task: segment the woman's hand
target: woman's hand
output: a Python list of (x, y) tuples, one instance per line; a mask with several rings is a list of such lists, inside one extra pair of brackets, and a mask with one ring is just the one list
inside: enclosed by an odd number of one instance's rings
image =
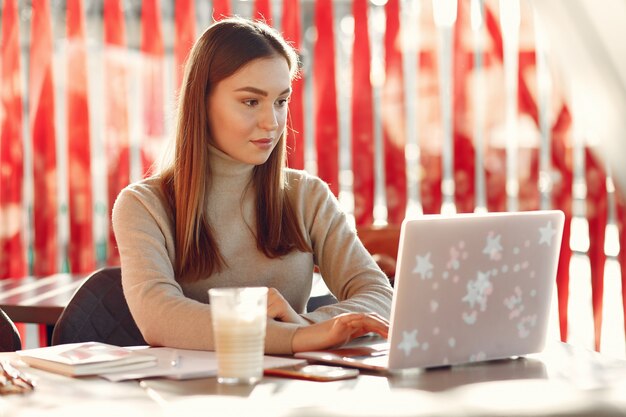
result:
[(353, 339), (364, 335), (371, 332), (377, 333), (384, 338), (388, 337), (389, 324), (387, 320), (375, 313), (344, 313), (326, 321), (310, 325), (297, 329), (292, 341), (292, 348), (293, 352), (297, 352), (326, 349), (342, 345)]
[(299, 315), (284, 298), (278, 290), (274, 288), (268, 288), (267, 311), (267, 315), (268, 317), (278, 321), (300, 324), (308, 324), (310, 323)]

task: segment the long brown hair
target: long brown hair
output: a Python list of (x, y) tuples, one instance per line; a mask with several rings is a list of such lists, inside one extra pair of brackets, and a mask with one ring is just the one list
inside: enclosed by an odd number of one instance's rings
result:
[[(226, 266), (208, 220), (206, 199), (211, 177), (208, 145), (213, 142), (210, 133), (207, 111), (208, 97), (220, 81), (230, 76), (246, 64), (255, 59), (276, 56), (283, 56), (288, 64), (292, 79), (297, 75), (297, 54), (276, 31), (264, 23), (238, 18), (230, 18), (218, 22), (209, 27), (193, 46), (187, 62), (179, 99), (174, 159), (161, 173), (163, 189), (171, 209), (175, 224), (176, 256), (175, 272), (178, 280), (195, 281), (220, 271)], [(274, 258), (296, 251), (312, 251), (297, 223), (294, 209), (286, 194), (284, 173), (286, 148), (284, 131), (275, 148), (265, 163), (253, 169), (252, 185), (256, 191), (256, 234), (257, 246), (267, 257)]]

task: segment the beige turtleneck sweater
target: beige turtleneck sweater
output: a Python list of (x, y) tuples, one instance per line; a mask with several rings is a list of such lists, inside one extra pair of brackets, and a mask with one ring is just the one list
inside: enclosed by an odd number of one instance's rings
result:
[[(257, 249), (253, 231), (257, 230), (254, 209), (255, 193), (251, 186), (243, 196), (254, 166), (238, 162), (215, 148), (211, 148), (212, 184), (208, 204), (210, 220), (221, 253), (227, 264), (223, 271), (193, 283), (179, 283), (174, 275), (175, 249), (173, 218), (165, 204), (158, 177), (152, 178), (130, 185), (119, 194), (113, 209), (113, 226), (121, 258), (123, 288), (131, 311), (146, 341), (151, 344), (191, 349), (213, 350), (213, 341), (208, 294), (208, 288), (231, 286), (264, 286), (276, 288), (297, 312), (311, 322), (320, 322), (343, 312), (376, 312), (389, 319), (392, 290), (386, 277), (360, 242), (325, 182), (302, 171), (286, 169), (287, 191), (294, 207), (298, 222), (314, 253), (293, 252), (278, 259), (270, 259)], [(265, 352), (276, 354), (292, 353), (291, 342), (298, 325), (270, 320), (267, 327)], [(340, 302), (309, 313), (305, 311), (312, 285), (313, 267), (317, 265), (326, 284)]]

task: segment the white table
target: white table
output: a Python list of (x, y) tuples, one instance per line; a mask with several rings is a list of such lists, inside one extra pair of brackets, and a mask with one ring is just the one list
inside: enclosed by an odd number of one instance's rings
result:
[[(363, 374), (356, 379), (324, 383), (265, 377), (257, 386), (221, 386), (212, 378), (183, 381), (159, 379), (113, 383), (96, 377), (72, 379), (32, 369), (27, 370), (38, 379), (38, 386), (32, 394), (0, 397), (0, 416), (22, 417), (27, 416), (165, 416), (187, 417), (206, 416), (360, 416), (390, 415), (409, 416), (442, 416), (509, 415), (514, 411), (533, 416), (544, 415), (626, 416), (626, 361), (614, 359), (555, 341), (544, 352), (524, 358), (387, 376)], [(15, 354), (0, 354), (0, 358), (15, 357)]]

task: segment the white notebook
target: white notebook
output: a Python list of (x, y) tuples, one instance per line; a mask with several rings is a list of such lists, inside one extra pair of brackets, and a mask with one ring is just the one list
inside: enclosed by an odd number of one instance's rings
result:
[(556, 210), (519, 212), (445, 215), (427, 215), (402, 222), (388, 342), (358, 348), (336, 349), (330, 351), (297, 353), (296, 357), (375, 370), (399, 370), (408, 368), (445, 366), (525, 355), (542, 350), (545, 342), (553, 289), (556, 277), (565, 214)]
[(22, 361), (33, 367), (68, 376), (77, 376), (98, 375), (110, 372), (117, 372), (133, 370), (155, 366), (157, 360), (155, 356), (136, 351), (128, 348), (96, 342), (84, 342), (59, 345), (33, 349), (21, 350), (16, 352)]
[[(150, 347), (150, 348), (139, 350), (157, 358), (157, 366), (148, 368), (112, 373), (108, 373), (101, 375), (105, 379), (116, 382), (126, 380), (140, 379), (160, 377), (170, 379), (181, 380), (201, 378), (216, 376), (218, 367), (216, 353), (212, 351), (193, 350), (162, 347)], [(298, 359), (265, 355), (263, 359), (263, 365), (264, 369), (296, 365), (306, 363), (304, 359)]]
[[(207, 351), (145, 346), (122, 347), (96, 342), (85, 342), (16, 351), (22, 361), (36, 368), (72, 377), (96, 375), (115, 382), (127, 380), (162, 377), (163, 378), (183, 380), (216, 376), (218, 366), (215, 351)], [(307, 363), (302, 359), (264, 355), (264, 369), (297, 365)]]

